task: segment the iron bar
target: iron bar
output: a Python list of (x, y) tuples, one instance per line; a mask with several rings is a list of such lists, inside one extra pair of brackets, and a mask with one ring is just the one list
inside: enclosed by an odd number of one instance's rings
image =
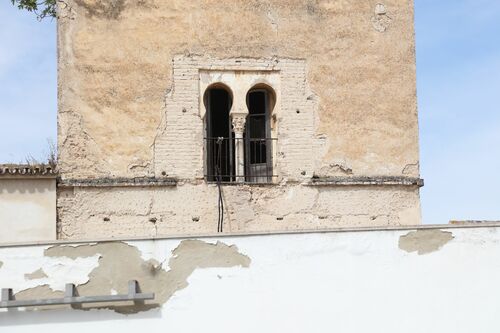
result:
[(153, 300), (155, 296), (154, 293), (140, 293), (138, 282), (132, 279), (128, 284), (128, 293), (119, 295), (87, 296), (78, 296), (76, 289), (74, 284), (66, 284), (65, 294), (63, 298), (38, 299), (32, 300), (15, 300), (11, 288), (6, 288), (2, 289), (0, 308), (26, 307), (37, 306), (57, 305), (78, 304), (92, 303), (113, 302), (133, 301), (136, 302), (148, 300)]
[[(207, 158), (208, 163), (205, 176), (206, 180), (210, 182), (215, 182), (219, 180), (223, 183), (228, 183), (237, 182), (243, 178), (243, 181), (249, 183), (271, 183), (277, 176), (273, 174), (272, 159), (271, 155), (273, 144), (278, 139), (272, 138), (245, 138), (209, 137), (205, 138), (206, 147), (207, 153), (212, 153)], [(239, 142), (243, 142), (244, 152), (245, 157), (244, 160), (245, 165), (244, 170), (244, 175), (236, 175), (234, 170), (235, 164), (234, 148)], [(218, 158), (220, 152), (221, 159)]]

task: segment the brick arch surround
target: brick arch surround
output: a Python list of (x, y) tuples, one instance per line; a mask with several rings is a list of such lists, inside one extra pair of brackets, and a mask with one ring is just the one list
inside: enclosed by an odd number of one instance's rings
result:
[(227, 85), (233, 93), (233, 105), (231, 113), (244, 115), (248, 113), (246, 105), (246, 93), (257, 84), (266, 84), (273, 88), (276, 94), (276, 104), (273, 112), (278, 119), (276, 164), (279, 180), (301, 181), (311, 177), (314, 170), (314, 159), (303, 157), (311, 154), (311, 147), (317, 148), (315, 137), (316, 101), (307, 85), (305, 60), (272, 58), (268, 59), (237, 58), (219, 59), (191, 56), (179, 56), (174, 58), (172, 88), (166, 97), (163, 120), (155, 142), (154, 170), (157, 177), (165, 175), (183, 180), (193, 180), (202, 179), (204, 174), (203, 142), (205, 107), (203, 101), (203, 95), (207, 87), (217, 82)]

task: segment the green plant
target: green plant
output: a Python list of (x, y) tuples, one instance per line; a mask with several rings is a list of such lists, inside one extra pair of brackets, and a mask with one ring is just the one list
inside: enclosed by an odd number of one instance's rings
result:
[(37, 16), (37, 20), (41, 20), (47, 17), (56, 18), (56, 6), (57, 8), (56, 1), (58, 0), (11, 0), (12, 4), (16, 6), (20, 9), (35, 13)]

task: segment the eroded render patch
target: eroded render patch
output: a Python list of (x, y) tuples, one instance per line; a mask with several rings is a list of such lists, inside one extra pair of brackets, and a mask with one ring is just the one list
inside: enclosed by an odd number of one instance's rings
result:
[[(88, 305), (73, 307), (85, 310), (107, 308), (123, 314), (135, 313), (159, 307), (167, 301), (176, 291), (186, 288), (188, 284), (187, 280), (196, 268), (231, 267), (239, 266), (248, 267), (251, 259), (239, 253), (236, 246), (229, 246), (220, 242), (212, 244), (197, 240), (183, 240), (173, 252), (169, 262), (170, 271), (165, 271), (157, 261), (153, 260), (144, 261), (141, 257), (141, 253), (136, 247), (120, 242), (113, 242), (76, 246), (55, 246), (45, 250), (45, 255), (51, 257), (66, 257), (73, 258), (93, 256), (100, 253), (99, 266), (90, 273), (88, 282), (77, 287), (80, 296), (108, 295), (113, 289), (119, 293), (127, 293), (127, 284), (129, 280), (137, 280), (143, 292), (155, 292), (155, 300), (133, 305), (129, 302), (117, 303), (102, 303), (98, 305)], [(27, 299), (57, 297), (61, 297), (61, 293), (52, 291), (46, 286), (40, 286), (20, 292), (15, 295), (17, 299)]]
[(417, 230), (404, 235), (399, 238), (399, 248), (409, 253), (414, 252), (418, 252), (419, 255), (427, 254), (438, 250), (451, 241), (454, 237), (452, 233), (440, 230)]
[[(48, 284), (44, 284), (39, 286), (21, 291), (15, 294), (15, 298), (19, 300), (27, 299), (31, 300), (35, 299), (58, 298), (64, 297), (64, 292), (60, 291), (56, 291), (52, 290)], [(28, 308), (31, 310), (36, 308)], [(60, 307), (62, 306), (57, 306)]]
[(42, 268), (39, 269), (31, 273), (25, 274), (24, 275), (25, 279), (30, 280), (34, 280), (38, 279), (47, 278), (48, 277), (46, 273), (44, 272)]

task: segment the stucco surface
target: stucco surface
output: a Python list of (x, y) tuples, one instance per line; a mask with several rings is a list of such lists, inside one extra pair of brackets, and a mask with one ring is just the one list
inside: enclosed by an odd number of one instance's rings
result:
[(173, 89), (172, 61), (176, 55), (202, 55), (208, 58), (223, 59), (234, 57), (254, 58), (303, 59), (307, 62), (307, 83), (318, 99), (318, 120), (313, 134), (325, 142), (322, 153), (314, 156), (324, 173), (338, 169), (338, 165), (347, 165), (354, 175), (418, 175), (418, 139), (415, 82), (415, 61), (413, 15), (413, 2), (409, 0), (386, 0), (381, 8), (378, 0), (360, 1), (337, 0), (250, 1), (120, 0), (67, 0), (60, 3), (59, 38), (59, 141), (61, 175), (68, 178), (150, 175), (153, 171), (155, 137), (165, 110), (165, 94)]
[(62, 181), (125, 177), (132, 184), (138, 176), (159, 179), (171, 177), (179, 181), (177, 187), (132, 186), (110, 187), (75, 186), (61, 188), (58, 197), (58, 237), (75, 239), (102, 236), (187, 234), (212, 231), (217, 221), (217, 192), (215, 186), (204, 183), (204, 90), (210, 84), (221, 80), (232, 89), (234, 112), (246, 112), (246, 91), (256, 82), (266, 82), (275, 91), (276, 101), (273, 111), (273, 187), (223, 187), (228, 232), (291, 230), (330, 227), (420, 224), (419, 186), (327, 186), (312, 188), (302, 185), (316, 178), (343, 177), (419, 177), (418, 138), (415, 75), (415, 54), (412, 0), (363, 1), (345, 0), (269, 0), (265, 1), (161, 0), (67, 0), (59, 2), (58, 38), (59, 54), (59, 111), (58, 123), (59, 165)]
[(0, 243), (11, 242), (46, 241), (56, 239), (56, 182), (55, 178), (22, 178), (12, 179), (0, 179)]
[[(500, 330), (498, 311), (500, 268), (500, 228), (496, 226), (436, 227), (432, 229), (383, 230), (232, 237), (216, 237), (192, 239), (161, 239), (137, 241), (58, 244), (47, 244), (32, 246), (0, 247), (0, 287), (11, 287), (18, 298), (28, 299), (63, 296), (64, 283), (74, 283), (82, 296), (108, 295), (124, 291), (127, 278), (136, 278), (144, 292), (155, 292), (158, 305), (148, 308), (140, 304), (127, 303), (128, 308), (107, 304), (109, 309), (98, 309), (100, 304), (87, 304), (84, 312), (69, 307), (8, 310), (0, 309), (0, 331), (11, 333), (46, 330), (52, 332), (130, 332), (164, 330), (179, 332), (215, 331), (220, 332), (344, 332), (348, 333), (369, 332), (400, 333), (402, 326), (406, 332), (450, 332), (465, 333), (474, 332), (495, 333)], [(412, 246), (423, 249), (433, 247), (432, 251), (423, 255), (401, 248), (401, 238), (412, 237)], [(24, 276), (41, 268), (47, 276), (32, 280)]]

